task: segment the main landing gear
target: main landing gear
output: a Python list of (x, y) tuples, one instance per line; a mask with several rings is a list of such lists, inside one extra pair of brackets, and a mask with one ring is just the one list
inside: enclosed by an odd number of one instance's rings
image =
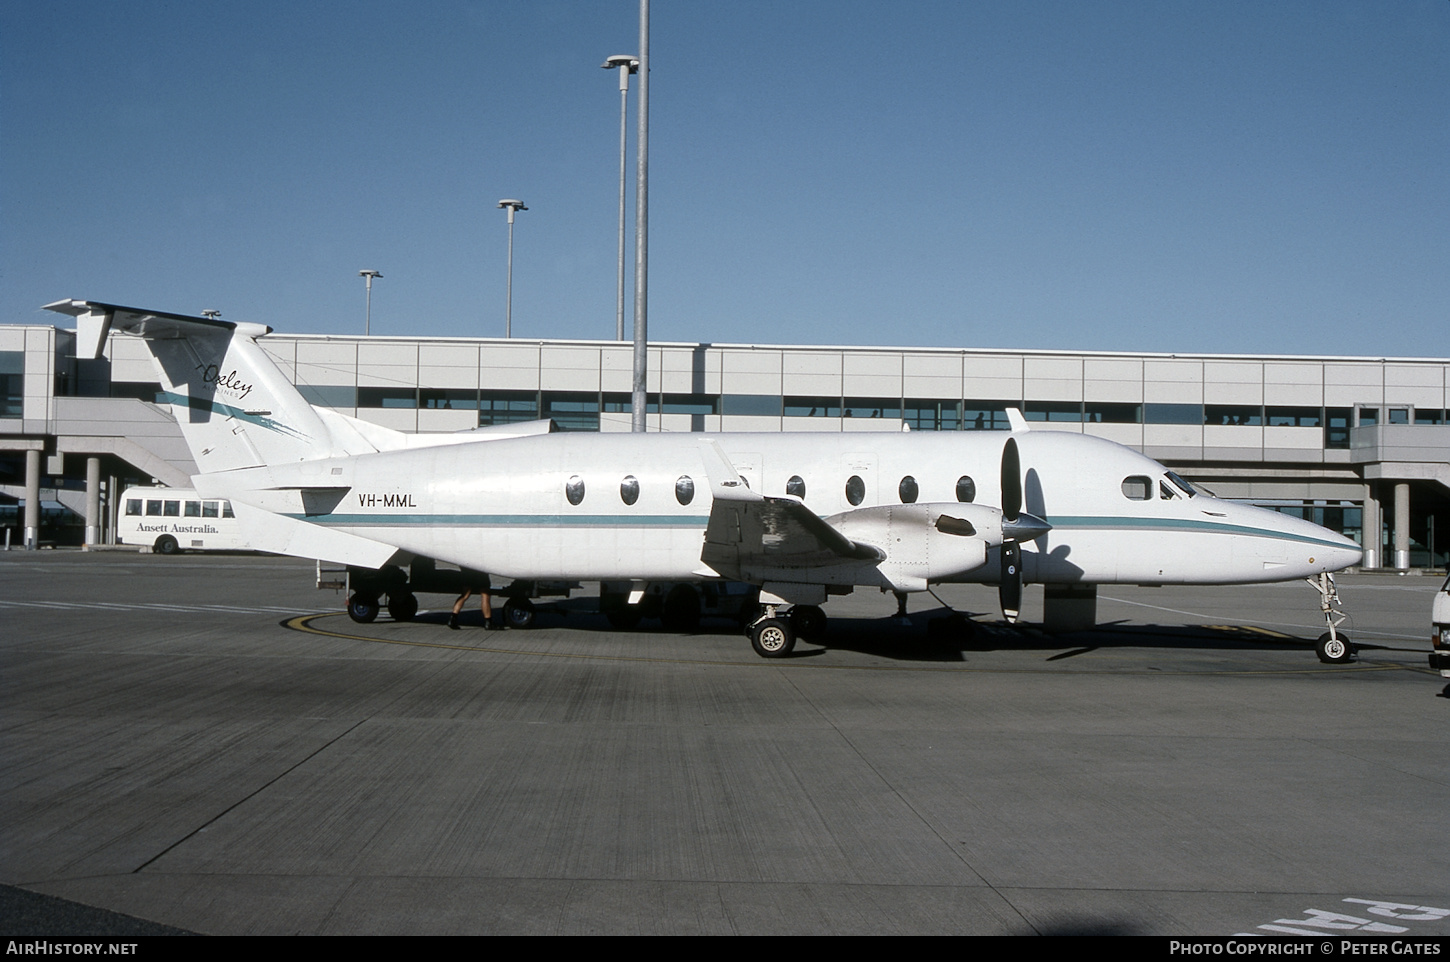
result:
[(794, 605), (782, 616), (777, 605), (765, 604), (759, 617), (748, 625), (745, 630), (756, 653), (765, 658), (784, 658), (792, 652), (797, 638), (812, 642), (824, 636), (827, 626), (827, 616), (818, 605)]
[(1327, 664), (1345, 664), (1354, 660), (1355, 649), (1348, 636), (1338, 631), (1339, 626), (1345, 622), (1348, 616), (1343, 612), (1333, 575), (1329, 573), (1322, 573), (1316, 577), (1305, 580), (1320, 593), (1320, 605), (1328, 630), (1318, 638), (1316, 645), (1316, 653), (1320, 661)]

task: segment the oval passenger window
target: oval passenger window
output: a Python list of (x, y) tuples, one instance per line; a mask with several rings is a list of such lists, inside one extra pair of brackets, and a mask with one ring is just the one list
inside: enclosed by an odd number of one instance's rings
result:
[(675, 495), (678, 502), (682, 505), (687, 505), (691, 503), (694, 495), (694, 484), (691, 478), (687, 476), (682, 476), (675, 482)]
[(1123, 495), (1130, 500), (1139, 501), (1146, 501), (1152, 498), (1152, 484), (1149, 478), (1142, 476), (1130, 476), (1123, 480), (1121, 487)]
[(974, 502), (975, 496), (975, 485), (973, 479), (968, 476), (962, 476), (956, 483), (956, 500), (963, 503), (970, 503)]
[(846, 497), (849, 503), (854, 506), (860, 505), (864, 499), (865, 495), (865, 482), (858, 476), (853, 475), (848, 480), (845, 486), (845, 491)]
[(566, 496), (570, 504), (574, 505), (578, 505), (582, 502), (585, 492), (585, 488), (583, 480), (577, 475), (572, 475), (566, 483)]
[(899, 496), (902, 503), (907, 504), (915, 503), (918, 497), (918, 486), (914, 477), (910, 476), (904, 476), (900, 482), (899, 487)]
[(796, 475), (788, 479), (785, 490), (787, 494), (803, 500), (805, 498), (806, 490), (805, 482), (800, 476)]
[(639, 496), (640, 490), (638, 480), (633, 476), (626, 476), (621, 483), (620, 492), (621, 499), (627, 505), (631, 505), (635, 504)]

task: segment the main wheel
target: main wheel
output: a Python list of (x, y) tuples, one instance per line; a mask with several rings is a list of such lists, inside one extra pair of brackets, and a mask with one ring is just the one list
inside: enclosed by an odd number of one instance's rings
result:
[(535, 609), (533, 605), (528, 599), (514, 598), (506, 602), (503, 609), (504, 621), (509, 628), (526, 629), (530, 627), (535, 617)]
[(1316, 653), (1320, 661), (1327, 664), (1342, 664), (1352, 662), (1355, 650), (1348, 637), (1341, 633), (1334, 637), (1326, 632), (1318, 640), (1316, 646)]
[(180, 548), (176, 539), (170, 535), (163, 535), (156, 540), (154, 547), (154, 551), (161, 554), (168, 555), (174, 554), (179, 552)]
[(692, 585), (680, 584), (672, 588), (665, 599), (660, 613), (661, 621), (666, 630), (679, 633), (691, 633), (698, 629), (701, 616), (701, 607), (699, 595)]
[(791, 608), (789, 612), (790, 625), (797, 636), (805, 641), (815, 641), (825, 635), (827, 626), (827, 616), (821, 607), (813, 605), (796, 605)]
[(780, 658), (791, 654), (795, 641), (795, 635), (786, 619), (771, 618), (757, 623), (752, 626), (750, 635), (752, 646), (758, 655), (765, 658)]
[(370, 623), (375, 620), (380, 610), (379, 599), (375, 596), (359, 592), (352, 595), (349, 599), (346, 612), (355, 623)]
[(389, 594), (387, 607), (389, 615), (394, 621), (401, 622), (411, 621), (417, 613), (419, 605), (416, 595), (409, 592), (396, 595)]

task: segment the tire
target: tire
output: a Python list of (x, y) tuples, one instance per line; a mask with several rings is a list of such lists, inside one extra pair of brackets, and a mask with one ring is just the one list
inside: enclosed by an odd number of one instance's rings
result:
[(165, 555), (170, 555), (179, 553), (180, 547), (176, 539), (170, 535), (163, 535), (155, 541), (154, 550), (156, 552)]
[(532, 625), (535, 615), (535, 609), (532, 603), (527, 599), (516, 598), (507, 600), (503, 608), (504, 621), (507, 627), (517, 629), (527, 629)]
[(752, 646), (758, 655), (764, 658), (782, 658), (788, 656), (794, 648), (795, 635), (786, 619), (772, 618), (753, 624), (750, 634)]
[(1326, 632), (1318, 640), (1316, 644), (1316, 653), (1320, 661), (1327, 664), (1346, 664), (1353, 660), (1355, 650), (1348, 637), (1339, 632), (1337, 639), (1332, 639), (1330, 634)]
[(407, 622), (413, 620), (417, 613), (419, 606), (416, 596), (410, 592), (396, 595), (389, 594), (387, 607), (390, 617), (397, 622)]
[(665, 599), (660, 614), (661, 622), (666, 630), (678, 633), (693, 633), (699, 628), (701, 614), (701, 605), (699, 595), (692, 585), (680, 584), (672, 588)]
[(604, 614), (613, 628), (620, 630), (631, 630), (638, 626), (643, 616), (638, 607), (626, 605), (618, 609), (609, 611)]
[(818, 605), (798, 605), (792, 607), (789, 612), (790, 625), (798, 638), (813, 642), (823, 637), (826, 633), (828, 620), (826, 614)]
[(353, 622), (364, 624), (374, 622), (380, 610), (378, 597), (361, 593), (355, 593), (348, 599), (347, 612)]

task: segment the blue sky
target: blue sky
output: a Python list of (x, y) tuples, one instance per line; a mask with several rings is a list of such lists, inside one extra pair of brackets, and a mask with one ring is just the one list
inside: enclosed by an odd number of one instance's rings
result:
[[(1446, 356), (1450, 314), (1450, 4), (1442, 0), (1258, 2), (863, 2), (654, 0), (651, 43), (650, 333), (653, 340)], [(499, 197), (527, 202), (515, 228), (514, 336), (612, 338), (615, 320), (618, 100), (616, 75), (598, 68), (608, 54), (637, 52), (637, 4), (631, 0), (243, 3), (10, 1), (0, 6), (0, 323), (50, 323), (38, 306), (68, 296), (267, 323), (280, 330), (331, 333), (362, 330), (364, 268), (375, 268), (373, 332), (418, 335), (502, 335), (507, 231)]]

